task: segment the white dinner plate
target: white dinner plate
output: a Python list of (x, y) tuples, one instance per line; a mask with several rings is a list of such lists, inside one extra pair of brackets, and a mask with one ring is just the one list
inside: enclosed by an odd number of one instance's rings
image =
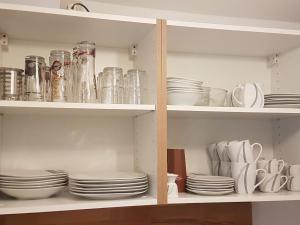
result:
[(78, 196), (90, 199), (112, 199), (125, 198), (132, 197), (144, 194), (148, 191), (143, 191), (128, 193), (121, 193), (99, 194), (95, 194), (79, 193), (70, 191), (70, 193), (76, 196)]
[(84, 188), (95, 187), (100, 188), (117, 187), (126, 187), (137, 186), (144, 185), (148, 184), (148, 180), (142, 181), (143, 182), (138, 181), (138, 182), (114, 183), (83, 183), (77, 182), (70, 180), (69, 179), (69, 184), (73, 186)]
[(137, 189), (141, 189), (148, 188), (148, 187), (147, 183), (146, 185), (130, 186), (114, 187), (82, 187), (70, 184), (69, 183), (69, 187), (72, 189), (85, 190), (126, 190)]
[(300, 104), (272, 104), (268, 105), (263, 106), (266, 108), (300, 108)]
[(121, 189), (111, 190), (107, 190), (97, 189), (99, 190), (93, 189), (86, 189), (84, 190), (76, 188), (69, 188), (70, 191), (80, 193), (90, 193), (97, 194), (104, 193), (102, 194), (107, 193), (130, 193), (135, 192), (144, 191), (148, 190), (148, 187), (144, 187), (146, 188), (127, 189)]
[(0, 181), (0, 185), (9, 185), (22, 186), (39, 185), (45, 185), (54, 184), (63, 183), (67, 181), (67, 179), (65, 178), (61, 179), (53, 179), (49, 180), (33, 181), (10, 181), (2, 180)]
[(52, 184), (44, 185), (35, 185), (27, 186), (7, 185), (0, 185), (0, 188), (4, 188), (19, 189), (34, 189), (45, 188), (58, 187), (63, 186), (67, 186), (67, 182), (63, 183), (56, 184), (50, 185)]
[(61, 187), (42, 188), (36, 189), (16, 189), (4, 188), (0, 188), (1, 191), (6, 194), (12, 197), (19, 199), (39, 199), (48, 198), (60, 192), (65, 189), (65, 186), (61, 186)]
[(1, 170), (0, 173), (0, 177), (7, 177), (26, 178), (43, 178), (54, 177), (58, 176), (58, 177), (62, 176), (66, 176), (67, 174), (63, 172), (51, 172), (44, 170)]
[(188, 187), (187, 189), (195, 191), (206, 191), (217, 192), (230, 191), (234, 191), (234, 188), (233, 187), (229, 188), (212, 189), (208, 188), (194, 188)]
[(126, 181), (128, 180), (133, 181), (138, 180), (142, 180), (147, 178), (147, 175), (143, 173), (125, 172), (108, 172), (104, 173), (88, 172), (90, 173), (73, 174), (69, 175), (69, 178), (75, 181), (121, 181)]
[(227, 188), (231, 188), (235, 186), (233, 185), (199, 185), (187, 184), (187, 187), (200, 188), (205, 188), (214, 189)]
[(190, 179), (200, 181), (230, 181), (234, 180), (234, 179), (230, 177), (220, 176), (203, 175), (197, 174), (190, 174), (189, 176), (188, 174), (188, 179)]
[(214, 196), (225, 195), (233, 193), (234, 191), (229, 190), (227, 191), (218, 192), (206, 191), (199, 191), (191, 190), (187, 189), (188, 191), (195, 194), (204, 195)]

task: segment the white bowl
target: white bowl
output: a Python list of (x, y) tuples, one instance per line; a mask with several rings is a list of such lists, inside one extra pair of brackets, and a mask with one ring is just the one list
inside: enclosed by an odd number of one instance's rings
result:
[(168, 91), (168, 104), (171, 105), (181, 105), (200, 106), (205, 106), (209, 105), (209, 92), (203, 92), (183, 91)]
[(210, 93), (210, 101), (209, 105), (212, 106), (223, 107), (225, 104), (225, 102), (227, 94), (227, 90), (218, 88), (211, 88)]

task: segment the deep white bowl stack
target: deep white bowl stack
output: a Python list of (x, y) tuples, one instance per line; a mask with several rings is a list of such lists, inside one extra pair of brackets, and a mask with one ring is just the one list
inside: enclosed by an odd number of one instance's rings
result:
[(147, 175), (143, 173), (121, 172), (108, 172), (106, 173), (89, 173), (73, 174), (69, 176), (69, 192), (73, 195), (86, 198), (93, 199), (111, 199), (126, 198), (138, 196), (145, 194), (148, 190), (148, 179)]
[(7, 195), (19, 199), (41, 199), (50, 197), (62, 191), (67, 185), (68, 180), (66, 172), (51, 170), (47, 171), (29, 170), (7, 170), (0, 172), (0, 190)]
[(208, 87), (204, 87), (202, 86), (203, 82), (201, 81), (193, 80), (184, 78), (174, 77), (168, 77), (167, 80), (168, 102), (169, 105), (181, 105), (202, 106), (209, 105), (209, 96), (210, 90)]

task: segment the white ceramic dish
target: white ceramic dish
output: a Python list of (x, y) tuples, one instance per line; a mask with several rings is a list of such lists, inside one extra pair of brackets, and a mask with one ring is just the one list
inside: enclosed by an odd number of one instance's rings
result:
[(67, 182), (63, 182), (65, 183), (52, 184), (44, 185), (25, 185), (27, 186), (21, 185), (0, 185), (0, 188), (4, 188), (19, 189), (34, 189), (45, 188), (58, 187), (63, 186), (67, 186)]
[(200, 106), (205, 106), (209, 105), (209, 92), (202, 92), (182, 91), (168, 91), (168, 104), (171, 105), (181, 105)]
[(116, 193), (98, 194), (94, 194), (82, 193), (72, 192), (73, 191), (69, 192), (73, 195), (90, 199), (115, 199), (124, 198), (133, 197), (145, 194), (146, 192), (147, 191), (143, 191), (128, 193)]
[(300, 108), (300, 104), (272, 104), (268, 105), (263, 106), (266, 108)]
[(188, 191), (195, 194), (204, 195), (212, 196), (225, 195), (233, 193), (235, 191), (229, 190), (217, 192), (209, 191), (193, 190), (187, 189), (187, 191)]
[(0, 181), (0, 185), (8, 185), (23, 186), (40, 185), (47, 185), (63, 183), (67, 181), (67, 179), (54, 179), (52, 180), (33, 181), (10, 181), (2, 180)]
[(227, 181), (234, 181), (234, 179), (230, 177), (220, 176), (201, 175), (195, 174), (191, 174), (188, 176), (188, 180), (189, 179), (200, 181), (224, 181), (222, 182)]
[(1, 191), (7, 195), (19, 199), (39, 199), (48, 198), (60, 192), (65, 189), (65, 186), (60, 186), (62, 187), (41, 188), (37, 189), (16, 189), (4, 188), (0, 188)]
[(71, 180), (69, 182), (70, 185), (78, 187), (89, 188), (89, 187), (91, 188), (95, 187), (100, 188), (120, 187), (126, 187), (137, 186), (144, 185), (148, 184), (148, 181), (137, 182), (117, 183), (85, 183), (75, 182)]
[(146, 179), (147, 175), (143, 173), (123, 172), (98, 173), (94, 172), (90, 172), (88, 173), (71, 174), (70, 173), (69, 178), (73, 180), (90, 181), (124, 181), (131, 180), (129, 181), (136, 180), (141, 180)]
[(69, 188), (69, 190), (73, 192), (84, 193), (103, 194), (109, 193), (129, 193), (143, 191), (147, 191), (148, 189), (148, 187), (144, 187), (146, 188), (127, 189), (118, 189), (112, 190), (92, 189), (88, 189), (84, 190), (84, 189), (73, 188)]

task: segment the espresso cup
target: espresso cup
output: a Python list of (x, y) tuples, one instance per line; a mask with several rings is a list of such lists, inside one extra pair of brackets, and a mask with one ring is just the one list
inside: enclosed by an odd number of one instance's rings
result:
[[(266, 175), (266, 171), (263, 169), (256, 169), (256, 163), (242, 163), (232, 162), (231, 165), (231, 170), (232, 178), (234, 178), (235, 182), (235, 189), (237, 193), (242, 194), (252, 194), (258, 186), (264, 182)], [(256, 177), (258, 173), (260, 173), (264, 174), (264, 176), (257, 184), (256, 181)]]
[(219, 157), (221, 161), (225, 161), (229, 162), (230, 160), (228, 153), (228, 143), (227, 141), (223, 141), (218, 143), (217, 144), (217, 152)]
[(232, 92), (232, 102), (233, 106), (238, 107), (257, 108), (262, 108), (264, 105), (264, 95), (262, 90), (259, 84), (255, 83), (248, 83), (244, 84), (241, 84), (235, 88)]
[[(261, 144), (257, 143), (255, 143), (251, 145), (249, 140), (245, 140), (243, 141), (234, 141), (229, 143), (228, 148), (228, 153), (230, 160), (230, 161), (235, 162), (254, 163), (258, 160), (261, 154), (263, 149)], [(256, 157), (254, 153), (256, 151), (258, 151), (256, 155)]]
[(257, 162), (257, 167), (260, 169), (264, 169), (269, 173), (278, 173), (280, 174), (283, 170), (285, 166), (285, 164), (283, 160), (272, 159), (272, 160), (259, 159)]
[(264, 179), (262, 183), (259, 186), (259, 190), (262, 192), (271, 193), (275, 193), (282, 189), (286, 184), (288, 181), (288, 177), (286, 176), (281, 176), (280, 174), (276, 173), (271, 173), (263, 174), (259, 173), (257, 176), (257, 180), (260, 181), (263, 179)]
[(298, 192), (300, 191), (300, 176), (291, 176), (293, 177), (289, 177), (287, 184), (287, 188), (289, 191), (293, 191)]
[(296, 164), (294, 165), (289, 165), (287, 168), (286, 172), (288, 176), (300, 176), (300, 164)]
[(219, 174), (220, 176), (231, 177), (231, 162), (225, 161), (221, 161), (220, 163)]

